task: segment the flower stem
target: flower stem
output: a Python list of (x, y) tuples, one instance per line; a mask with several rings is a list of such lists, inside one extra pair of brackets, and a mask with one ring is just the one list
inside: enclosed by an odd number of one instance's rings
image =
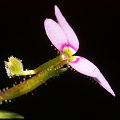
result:
[(56, 68), (52, 66), (40, 72), (31, 78), (15, 86), (0, 94), (0, 102), (4, 101), (5, 100), (10, 100), (14, 98), (18, 97), (27, 93), (33, 90), (42, 84), (46, 82), (45, 81), (52, 77), (57, 76), (61, 73), (67, 70), (67, 68), (62, 68), (56, 69)]
[[(31, 70), (23, 71), (21, 75), (32, 75), (44, 70), (50, 67), (51, 66), (58, 66), (60, 63), (62, 66), (63, 62), (64, 64), (68, 64), (67, 59), (69, 58), (66, 58), (66, 55), (68, 54), (62, 55), (64, 54), (60, 55), (57, 57), (43, 64), (36, 68), (37, 69)], [(20, 75), (19, 74), (19, 76), (20, 76)]]
[[(57, 57), (43, 64), (37, 68), (33, 70), (30, 70), (30, 74), (29, 71), (25, 71), (28, 73), (24, 75), (28, 75), (34, 74), (31, 71), (33, 71), (36, 75), (21, 83), (11, 88), (6, 91), (1, 93), (0, 96), (0, 102), (4, 101), (5, 100), (10, 100), (14, 98), (18, 97), (27, 93), (33, 90), (42, 84), (46, 82), (45, 81), (52, 77), (57, 76), (61, 73), (67, 70), (67, 68), (63, 68), (62, 69), (63, 65), (68, 64), (67, 59), (70, 57), (66, 54), (62, 54)], [(25, 74), (21, 74), (23, 75)]]

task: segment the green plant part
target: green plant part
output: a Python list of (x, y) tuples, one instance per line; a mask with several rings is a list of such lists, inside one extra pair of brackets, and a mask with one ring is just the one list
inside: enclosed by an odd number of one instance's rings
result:
[(23, 67), (22, 60), (19, 59), (15, 57), (12, 56), (8, 58), (8, 63), (7, 61), (3, 61), (5, 62), (5, 66), (6, 72), (9, 77), (10, 78), (14, 76), (28, 75), (37, 74), (32, 70), (27, 70), (27, 68), (24, 72), (23, 69)]
[(0, 119), (24, 119), (24, 116), (20, 115), (16, 113), (3, 110), (0, 110)]
[(5, 66), (6, 72), (9, 77), (10, 78), (14, 76), (18, 76), (29, 75), (37, 74), (37, 73), (42, 71), (52, 66), (56, 66), (60, 64), (63, 65), (63, 63), (66, 64), (68, 64), (67, 60), (71, 57), (67, 54), (62, 54), (61, 52), (61, 55), (43, 64), (36, 68), (37, 69), (31, 70), (23, 70), (23, 67), (22, 60), (21, 60), (17, 58), (12, 56), (8, 58), (8, 63), (6, 60), (5, 62)]
[(13, 75), (17, 76), (21, 74), (22, 74), (23, 70), (22, 60), (20, 60), (17, 58), (12, 56), (8, 58), (8, 62), (5, 61), (5, 68), (8, 76), (11, 78), (11, 76), (15, 76)]
[[(57, 76), (61, 73), (62, 73), (67, 70), (67, 68), (63, 68), (64, 65), (68, 64), (68, 59), (70, 59), (70, 56), (66, 53), (67, 54), (62, 54), (62, 52), (59, 56), (41, 65), (37, 68), (33, 70), (22, 71), (24, 70), (20, 68), (23, 68), (23, 66), (21, 62), (21, 60), (18, 60), (20, 59), (14, 57), (10, 57), (8, 62), (5, 62), (5, 65), (7, 72), (12, 73), (8, 76), (10, 77), (14, 75), (14, 76), (29, 75), (36, 74), (36, 75), (21, 83), (11, 88), (6, 91), (2, 92), (0, 95), (0, 102), (4, 101), (5, 100), (10, 100), (14, 98), (18, 97), (27, 93), (33, 90), (39, 86), (43, 83), (45, 83), (45, 81), (52, 77)], [(30, 72), (33, 71), (32, 73)]]
[(33, 90), (42, 84), (46, 82), (45, 81), (52, 77), (57, 76), (61, 73), (62, 73), (68, 69), (66, 68), (59, 68), (59, 64), (57, 67), (54, 67), (52, 66), (40, 72), (34, 76), (27, 80), (15, 86), (0, 94), (0, 102), (4, 101), (5, 100), (10, 100), (14, 98), (18, 97), (27, 93)]

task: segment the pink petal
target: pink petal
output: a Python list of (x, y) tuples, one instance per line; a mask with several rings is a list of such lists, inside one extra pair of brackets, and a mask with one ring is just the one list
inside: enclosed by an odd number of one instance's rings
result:
[(88, 76), (93, 77), (94, 81), (95, 80), (104, 88), (114, 96), (115, 96), (115, 93), (114, 92), (107, 81), (99, 70), (93, 63), (86, 59), (82, 57), (77, 57), (77, 59), (73, 62), (69, 62), (70, 65), (79, 72), (83, 74)]
[(47, 19), (44, 21), (44, 25), (46, 33), (48, 37), (52, 43), (56, 48), (62, 52), (63, 52), (63, 48), (64, 46), (68, 46), (68, 41), (67, 40), (64, 32), (61, 28), (58, 23), (57, 23), (51, 19)]
[(75, 47), (74, 51), (75, 49), (75, 54), (79, 48), (79, 42), (77, 37), (75, 33), (66, 20), (57, 6), (55, 6), (55, 14), (58, 21), (58, 22), (63, 30), (67, 38), (69, 45), (69, 46), (73, 46), (74, 49)]

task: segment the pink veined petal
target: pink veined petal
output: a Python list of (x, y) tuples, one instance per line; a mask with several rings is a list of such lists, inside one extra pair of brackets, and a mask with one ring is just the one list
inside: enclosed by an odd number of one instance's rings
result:
[(59, 51), (63, 52), (63, 48), (64, 46), (68, 46), (68, 42), (65, 35), (63, 30), (61, 28), (58, 23), (57, 23), (51, 19), (45, 19), (44, 24), (45, 30), (48, 37), (52, 43)]
[(79, 48), (79, 41), (75, 33), (66, 20), (57, 6), (55, 4), (55, 14), (58, 21), (58, 22), (63, 30), (67, 38), (69, 45), (69, 46), (73, 46), (74, 50), (75, 50), (75, 54)]
[(114, 92), (107, 81), (99, 70), (93, 63), (86, 59), (82, 57), (77, 56), (76, 60), (73, 62), (70, 61), (69, 64), (75, 69), (79, 72), (83, 74), (91, 77), (95, 80), (104, 88), (110, 93), (114, 96), (115, 96), (115, 93)]

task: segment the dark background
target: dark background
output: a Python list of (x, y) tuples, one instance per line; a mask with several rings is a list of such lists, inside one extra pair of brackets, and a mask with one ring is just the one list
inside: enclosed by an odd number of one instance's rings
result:
[(47, 85), (42, 85), (33, 92), (33, 96), (29, 93), (16, 99), (10, 103), (3, 102), (3, 104), (0, 108), (1, 109), (12, 111), (24, 115), (26, 119), (30, 119), (49, 120), (67, 120), (65, 119), (73, 120), (101, 120), (105, 119), (120, 120), (120, 91), (119, 60), (120, 28), (120, 10), (119, 3), (114, 0), (72, 0), (63, 0), (51, 0), (47, 1), (35, 0), (34, 1), (28, 0), (23, 0), (19, 1), (13, 0), (0, 0), (0, 56), (0, 88), (11, 87), (15, 81), (20, 82), (21, 78), (16, 77), (13, 79), (9, 79), (6, 74), (4, 67), (4, 61), (7, 61), (7, 58), (12, 55), (19, 58), (23, 60), (24, 68), (33, 69), (53, 58), (56, 57), (57, 53), (51, 45), (51, 43), (45, 34), (44, 25), (43, 25), (45, 18), (51, 18), (56, 20), (54, 13), (54, 5), (58, 5), (63, 14), (76, 33), (79, 39), (80, 43), (80, 48), (77, 53), (77, 55), (84, 56), (95, 64), (99, 68), (110, 84), (116, 94), (115, 98), (104, 89), (94, 82), (91, 81), (90, 78), (83, 75), (70, 70), (66, 72), (59, 77), (53, 78), (47, 81)]

